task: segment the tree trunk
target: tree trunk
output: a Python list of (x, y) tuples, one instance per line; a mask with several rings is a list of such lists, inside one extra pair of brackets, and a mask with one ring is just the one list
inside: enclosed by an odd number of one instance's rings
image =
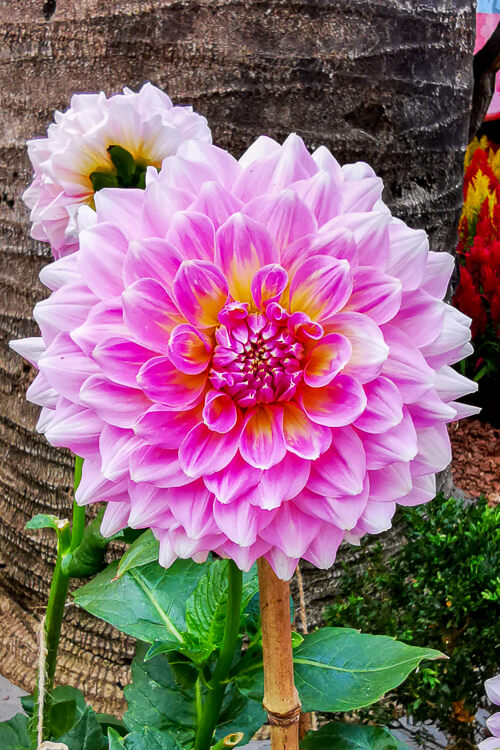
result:
[[(292, 130), (300, 134), (311, 148), (325, 143), (341, 162), (365, 159), (385, 179), (385, 199), (396, 215), (429, 232), (434, 249), (453, 250), (461, 199), (462, 165), (471, 102), (474, 11), (472, 0), (137, 0), (25, 0), (21, 3), (0, 0), (1, 67), (0, 72), (0, 161), (3, 183), (0, 193), (0, 307), (2, 342), (0, 381), (0, 670), (27, 690), (33, 688), (36, 657), (36, 630), (46, 599), (55, 546), (47, 533), (23, 531), (26, 521), (38, 511), (69, 515), (72, 464), (68, 453), (51, 448), (34, 430), (38, 410), (25, 401), (25, 390), (35, 373), (7, 348), (8, 339), (33, 335), (32, 306), (45, 294), (37, 279), (40, 268), (49, 261), (49, 248), (30, 239), (28, 213), (20, 198), (31, 177), (24, 144), (27, 138), (44, 134), (55, 108), (65, 109), (72, 92), (101, 90), (112, 94), (127, 85), (135, 89), (147, 79), (165, 89), (177, 103), (190, 103), (208, 118), (216, 142), (238, 155), (262, 132), (282, 140)], [(63, 635), (57, 681), (83, 687), (98, 709), (114, 710), (121, 701), (120, 687), (127, 681), (131, 640), (69, 605)], [(317, 571), (312, 596), (323, 593), (329, 576)]]

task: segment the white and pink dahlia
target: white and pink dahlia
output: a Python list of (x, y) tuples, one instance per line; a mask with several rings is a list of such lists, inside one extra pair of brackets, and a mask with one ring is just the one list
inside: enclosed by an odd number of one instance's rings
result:
[(300, 138), (292, 135), (281, 145), (266, 137), (259, 138), (238, 162), (221, 149), (198, 141), (184, 142), (159, 172), (148, 171), (146, 190), (104, 189), (95, 195), (95, 223), (81, 231), (79, 251), (46, 267), (40, 277), (53, 293), (34, 310), (43, 337), (15, 342), (14, 347), (40, 369), (27, 398), (43, 407), (38, 428), (54, 446), (65, 446), (86, 459), (77, 502), (107, 501), (102, 531), (109, 536), (123, 527), (152, 528), (160, 543), (160, 562), (167, 567), (178, 557), (203, 560), (211, 550), (245, 568), (263, 555), (281, 578), (290, 578), (300, 557), (322, 568), (333, 564), (341, 540), (388, 529), (397, 504), (414, 505), (430, 500), (435, 494), (435, 473), (447, 467), (451, 456), (446, 424), (474, 410), (454, 401), (477, 387), (449, 366), (470, 352), (470, 319), (443, 302), (454, 260), (449, 254), (429, 252), (426, 234), (395, 219), (381, 201), (382, 182), (365, 163), (340, 166), (324, 146), (310, 154)]
[[(479, 750), (500, 750), (500, 712), (497, 712), (489, 717), (486, 722), (488, 728), (492, 736), (480, 742), (478, 746)], [(495, 705), (500, 706), (500, 674), (485, 681), (485, 687), (486, 693), (490, 701)]]
[(55, 259), (78, 249), (78, 234), (77, 211), (83, 204), (92, 206), (96, 188), (113, 182), (119, 162), (108, 149), (118, 146), (130, 154), (129, 163), (123, 164), (123, 174), (119, 174), (120, 185), (128, 187), (139, 184), (148, 165), (160, 168), (164, 158), (175, 153), (181, 143), (189, 139), (198, 139), (211, 143), (211, 134), (205, 118), (197, 114), (189, 106), (174, 106), (168, 96), (150, 83), (146, 83), (137, 94), (126, 87), (122, 93), (106, 98), (105, 94), (75, 94), (67, 111), (55, 113), (55, 122), (49, 126), (47, 137), (34, 139), (28, 142), (28, 153), (34, 169), (34, 180), (22, 197), (31, 211), (32, 237), (38, 240), (50, 242)]

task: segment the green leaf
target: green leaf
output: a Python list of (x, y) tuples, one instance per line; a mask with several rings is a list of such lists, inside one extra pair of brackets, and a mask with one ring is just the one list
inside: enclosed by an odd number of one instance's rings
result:
[(173, 638), (169, 640), (165, 639), (162, 641), (156, 641), (152, 644), (147, 652), (144, 657), (144, 661), (146, 662), (157, 656), (161, 654), (165, 654), (169, 653), (173, 651), (179, 651), (180, 644), (177, 639)]
[(68, 700), (52, 703), (50, 712), (49, 725), (49, 729), (51, 736), (57, 738), (66, 732), (69, 731), (75, 722), (75, 720), (77, 705), (75, 699)]
[(117, 171), (118, 180), (126, 185), (130, 184), (133, 175), (136, 167), (134, 158), (130, 152), (118, 145), (111, 145), (107, 149), (111, 159)]
[[(294, 651), (295, 683), (305, 712), (316, 711), (338, 712), (354, 710), (378, 701), (383, 694), (399, 685), (422, 660), (444, 658), (441, 653), (432, 649), (414, 647), (389, 637), (364, 634), (354, 629), (342, 628), (324, 628), (304, 637), (304, 642)], [(253, 699), (260, 700), (263, 694), (263, 676), (261, 664), (256, 664), (237, 675), (239, 689)]]
[(76, 723), (67, 731), (57, 738), (58, 742), (66, 744), (69, 750), (105, 750), (107, 743), (102, 731), (96, 715), (90, 706), (87, 705), (84, 712), (80, 716)]
[(43, 514), (37, 514), (26, 523), (25, 528), (28, 530), (35, 530), (49, 528), (56, 530), (56, 532), (60, 532), (69, 522), (66, 520), (62, 520), (53, 515)]
[(74, 593), (75, 601), (83, 608), (133, 637), (151, 643), (174, 637), (182, 643), (182, 632), (186, 629), (185, 612), (185, 604), (204, 572), (204, 566), (189, 560), (177, 560), (167, 571), (156, 562), (128, 570), (117, 580), (118, 562), (113, 563), (91, 581)]
[(120, 577), (130, 570), (158, 560), (159, 552), (159, 542), (154, 536), (152, 530), (148, 529), (132, 543), (119, 562), (118, 571), (117, 575)]
[(139, 731), (145, 726), (167, 731), (171, 726), (185, 729), (194, 730), (196, 726), (196, 712), (194, 691), (178, 684), (173, 671), (166, 656), (159, 655), (147, 662), (143, 661), (147, 646), (138, 642), (136, 655), (132, 664), (132, 683), (125, 688), (124, 692), (128, 705), (128, 709), (124, 716), (124, 722), (129, 731)]
[(24, 696), (21, 696), (20, 701), (23, 709), (28, 716), (32, 716), (34, 709), (35, 704), (34, 699), (32, 695), (28, 695)]
[(186, 746), (178, 740), (175, 736), (168, 732), (164, 732), (153, 728), (145, 727), (142, 730), (129, 734), (125, 737), (121, 737), (117, 732), (112, 729), (108, 729), (109, 750), (183, 750)]
[(109, 540), (101, 535), (100, 528), (103, 514), (102, 510), (95, 519), (85, 528), (82, 543), (72, 552), (64, 556), (62, 563), (62, 569), (64, 574), (73, 577), (88, 577), (102, 570), (105, 564), (104, 559), (107, 546)]
[(92, 172), (89, 176), (93, 188), (95, 193), (103, 188), (115, 187), (119, 187), (118, 180), (117, 176), (108, 172)]
[(119, 719), (109, 714), (103, 713), (97, 713), (96, 716), (101, 728), (101, 730), (105, 735), (109, 731), (107, 730), (111, 728), (120, 735), (125, 735), (127, 731), (124, 723)]
[(232, 685), (231, 685), (225, 698), (215, 734), (215, 740), (219, 740), (230, 734), (238, 732), (243, 732), (244, 736), (241, 745), (248, 743), (256, 732), (266, 722), (266, 714), (262, 707), (262, 703), (248, 699), (243, 695)]
[(0, 723), (0, 748), (3, 750), (30, 750), (31, 744), (28, 729), (28, 718), (22, 714), (17, 714), (8, 721)]
[(340, 750), (397, 750), (397, 743), (395, 739), (385, 727), (376, 727), (364, 725), (333, 722), (325, 725), (315, 732), (308, 732), (300, 745), (301, 750)]

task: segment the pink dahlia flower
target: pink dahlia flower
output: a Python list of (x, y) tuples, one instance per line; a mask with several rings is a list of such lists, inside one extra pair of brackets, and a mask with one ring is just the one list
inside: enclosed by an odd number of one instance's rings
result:
[[(497, 712), (487, 719), (487, 726), (492, 736), (479, 743), (478, 750), (500, 750), (500, 712)], [(495, 705), (500, 706), (500, 674), (495, 677), (489, 679), (485, 681), (485, 685), (486, 693), (490, 701)]]
[[(22, 197), (31, 210), (32, 238), (50, 243), (54, 257), (58, 258), (78, 249), (78, 232), (77, 211), (83, 204), (92, 206), (96, 185), (107, 185), (117, 173), (117, 167), (108, 148), (119, 146), (130, 154), (133, 160), (132, 169), (126, 171), (127, 183), (138, 183), (147, 166), (160, 167), (165, 158), (175, 153), (181, 143), (188, 139), (199, 139), (210, 144), (211, 135), (205, 118), (193, 112), (191, 107), (173, 105), (169, 97), (150, 83), (146, 83), (137, 94), (126, 87), (123, 93), (106, 98), (105, 94), (74, 94), (68, 111), (55, 113), (55, 123), (49, 126), (47, 137), (28, 141), (28, 153), (34, 169), (34, 180)], [(99, 182), (91, 177), (97, 173)]]
[(219, 148), (200, 142), (184, 142), (159, 172), (148, 171), (146, 190), (101, 190), (95, 197), (95, 223), (81, 231), (79, 251), (46, 267), (40, 276), (53, 294), (34, 309), (43, 337), (15, 342), (13, 347), (40, 369), (27, 397), (43, 407), (38, 428), (54, 446), (65, 446), (86, 459), (77, 498), (80, 503), (107, 501), (102, 531), (110, 535), (126, 525), (152, 528), (160, 543), (160, 563), (166, 567), (179, 557), (203, 560), (211, 550), (247, 569), (263, 555), (281, 578), (290, 578), (300, 557), (320, 567), (331, 566), (341, 541), (388, 529), (397, 504), (414, 505), (430, 500), (435, 494), (435, 473), (447, 466), (451, 458), (446, 423), (474, 411), (455, 400), (477, 387), (449, 366), (470, 352), (470, 319), (442, 301), (454, 263), (449, 254), (429, 252), (426, 234), (395, 219), (381, 201), (382, 182), (365, 163), (340, 166), (324, 146), (310, 154), (301, 139), (292, 134), (282, 146), (267, 137), (259, 138), (238, 162)]

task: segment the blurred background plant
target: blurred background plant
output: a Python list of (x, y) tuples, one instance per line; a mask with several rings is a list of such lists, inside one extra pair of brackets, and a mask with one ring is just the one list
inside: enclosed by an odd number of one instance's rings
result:
[(490, 508), (483, 497), (474, 505), (452, 497), (446, 500), (440, 496), (425, 507), (404, 509), (406, 543), (398, 554), (387, 559), (381, 544), (371, 554), (363, 570), (344, 567), (334, 603), (325, 610), (325, 618), (329, 625), (354, 627), (369, 632), (395, 636), (408, 643), (438, 648), (448, 655), (449, 660), (425, 665), (380, 704), (359, 713), (360, 718), (389, 724), (403, 711), (414, 723), (431, 721), (458, 742), (457, 747), (469, 747), (479, 729), (475, 716), (479, 707), (485, 703), (484, 680), (497, 673), (500, 656), (498, 629), (500, 614), (500, 506)]

